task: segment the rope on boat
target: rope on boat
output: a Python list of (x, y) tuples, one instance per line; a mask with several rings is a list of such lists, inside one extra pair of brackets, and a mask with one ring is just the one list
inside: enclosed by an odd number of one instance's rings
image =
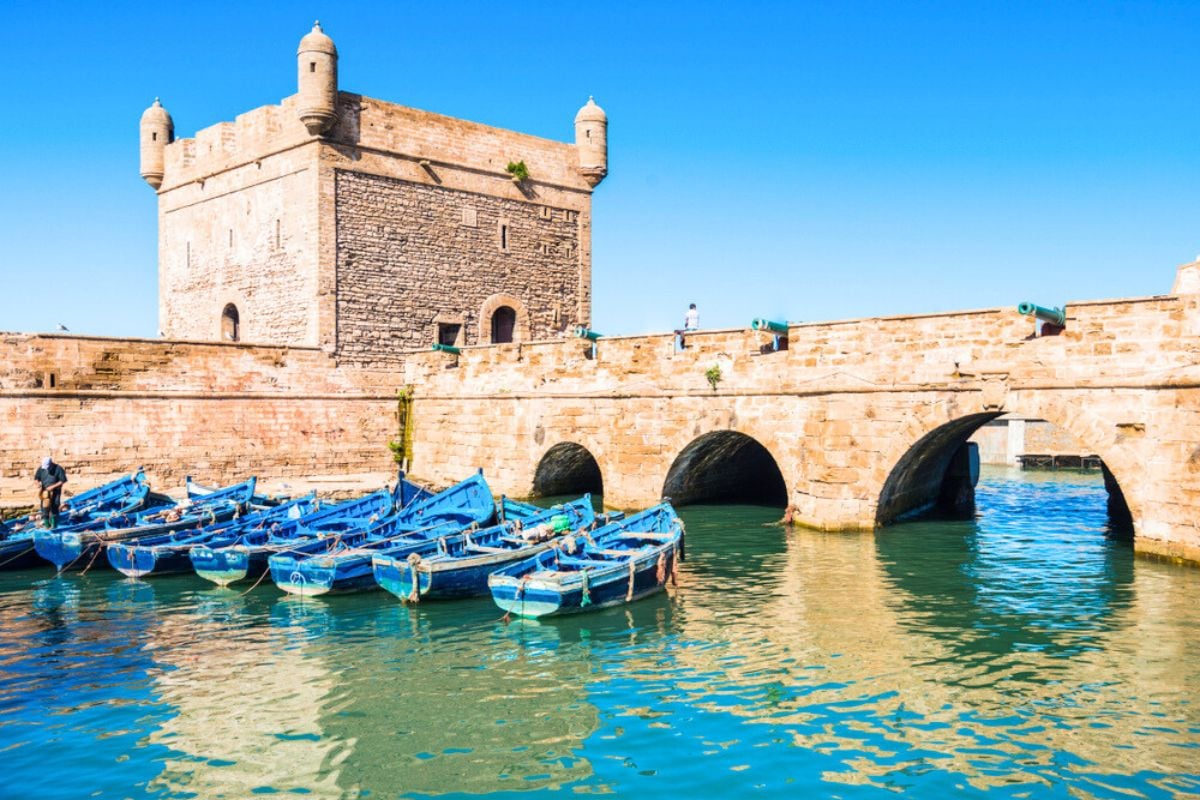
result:
[(636, 559), (631, 558), (629, 562), (629, 578), (626, 598), (626, 602), (631, 602), (633, 598), (636, 569)]
[(268, 568), (263, 570), (262, 574), (258, 578), (251, 587), (241, 594), (241, 596), (247, 595), (260, 585), (265, 578), (270, 574), (270, 569)]
[(683, 520), (677, 516), (671, 520), (678, 525), (680, 530), (680, 536), (678, 549), (679, 553), (679, 560), (686, 563), (686, 552), (685, 547), (686, 529)]
[(588, 571), (585, 569), (580, 571), (581, 577), (581, 588), (582, 592), (581, 599), (581, 608), (591, 604), (590, 589)]
[(656, 580), (659, 585), (665, 585), (666, 579), (666, 550), (664, 549), (660, 554), (657, 562), (656, 573)]
[(440, 536), (437, 541), (437, 545), (438, 553), (442, 555), (447, 555), (447, 550), (446, 545), (445, 536)]
[(0, 563), (0, 568), (11, 562), (23, 556), (36, 549), (34, 545), (30, 545), (28, 548), (18, 553), (11, 558), (4, 561)]
[(407, 598), (408, 602), (417, 603), (420, 601), (418, 566), (421, 561), (421, 556), (417, 553), (410, 553), (407, 560), (409, 566), (412, 585), (410, 592)]
[(96, 548), (96, 551), (88, 565), (84, 569), (81, 573), (81, 577), (87, 573), (95, 562), (98, 556), (105, 548), (101, 546)]

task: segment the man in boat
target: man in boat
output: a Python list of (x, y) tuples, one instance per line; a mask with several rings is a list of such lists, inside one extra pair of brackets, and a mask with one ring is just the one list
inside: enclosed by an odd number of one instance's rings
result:
[(53, 528), (56, 524), (60, 508), (62, 487), (67, 480), (65, 470), (48, 456), (42, 460), (40, 468), (35, 472), (34, 481), (39, 484), (39, 502), (43, 525), (47, 528)]

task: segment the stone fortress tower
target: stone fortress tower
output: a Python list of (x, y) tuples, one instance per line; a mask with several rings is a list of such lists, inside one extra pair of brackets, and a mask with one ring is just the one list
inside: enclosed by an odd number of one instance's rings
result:
[[(433, 342), (462, 345), (554, 338), (591, 319), (590, 193), (607, 174), (607, 117), (592, 99), (576, 114), (576, 144), (552, 141), (388, 103), (337, 89), (337, 48), (317, 23), (301, 40), (297, 54), (298, 92), (275, 106), (265, 106), (199, 131), (194, 138), (174, 140), (172, 118), (156, 99), (141, 119), (141, 174), (159, 195), (159, 324), (168, 338), (320, 347), (347, 363), (384, 367), (398, 362), (399, 351), (426, 348)], [(529, 176), (520, 181), (505, 168), (524, 161)]]

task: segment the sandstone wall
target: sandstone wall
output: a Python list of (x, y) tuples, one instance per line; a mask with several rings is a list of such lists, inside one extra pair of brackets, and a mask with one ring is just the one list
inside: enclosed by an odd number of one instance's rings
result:
[[(165, 148), (165, 175), (159, 194), (160, 326), (169, 338), (220, 341), (222, 310), (231, 302), (239, 311), (242, 341), (342, 349), (348, 364), (396, 366), (396, 348), (428, 347), (435, 320), (463, 323), (466, 343), (489, 339), (491, 313), (501, 304), (518, 305), (519, 335), (526, 340), (552, 336), (591, 319), (590, 187), (579, 173), (575, 146), (344, 93), (338, 95), (338, 122), (325, 139), (310, 136), (297, 117), (295, 96), (199, 131), (194, 138), (178, 140)], [(510, 161), (525, 161), (530, 179), (515, 185), (505, 168)], [(501, 247), (501, 224), (508, 247)]]
[[(699, 331), (678, 352), (671, 334), (605, 338), (593, 349), (577, 339), (467, 348), (461, 356), (411, 351), (389, 372), (353, 368), (317, 350), (79, 338), (8, 336), (0, 350), (3, 475), (10, 481), (25, 474), (47, 446), (68, 454), (67, 467), (126, 462), (130, 452), (171, 476), (193, 466), (209, 479), (228, 479), (249, 471), (295, 473), (387, 467), (385, 445), (394, 431), (394, 391), (404, 384), (415, 387), (415, 472), (436, 483), (449, 482), (482, 465), (495, 491), (526, 495), (543, 455), (560, 441), (578, 443), (598, 460), (608, 503), (628, 507), (655, 501), (679, 453), (710, 434), (739, 432), (761, 443), (778, 465), (803, 523), (830, 530), (873, 527), (883, 501), (916, 496), (947, 449), (1002, 413), (1049, 421), (1103, 459), (1125, 493), (1141, 549), (1200, 558), (1200, 306), (1195, 295), (1070, 304), (1067, 331), (1056, 337), (1031, 338), (1032, 325), (1008, 309), (793, 325), (788, 350), (771, 352), (768, 337), (745, 330)], [(714, 390), (704, 376), (715, 365), (722, 377)]]
[(518, 318), (516, 340), (561, 336), (576, 321), (578, 237), (577, 214), (571, 210), (411, 183), (390, 178), (337, 171), (338, 355), (343, 362), (400, 363), (402, 350), (426, 347), (437, 340), (437, 322), (462, 324), (467, 345), (486, 341), (492, 314), (499, 305), (512, 306)]
[[(938, 453), (912, 451), (926, 436), (967, 419), (965, 433), (1005, 412), (1048, 420), (1106, 462), (1124, 489), (1140, 538), (1166, 552), (1200, 545), (1200, 392), (1200, 340), (1189, 329), (1197, 312), (1195, 298), (1167, 296), (1069, 305), (1067, 331), (1056, 337), (1032, 337), (1033, 325), (1008, 309), (793, 325), (787, 351), (763, 353), (767, 337), (748, 331), (706, 331), (688, 337), (688, 348), (676, 352), (672, 335), (602, 339), (593, 358), (578, 340), (468, 349), (460, 359), (426, 352), (406, 358), (404, 381), (417, 387), (415, 456), (421, 470), (445, 479), (475, 464), (486, 465), (497, 489), (516, 494), (528, 491), (542, 455), (560, 440), (585, 446), (599, 462), (609, 503), (637, 506), (657, 499), (673, 462), (692, 441), (717, 430), (739, 430), (764, 444), (778, 462), (804, 523), (831, 529), (872, 527), (883, 488), (904, 458), (918, 466)], [(723, 377), (715, 391), (707, 385), (704, 372), (715, 364)]]
[(42, 456), (50, 451), (67, 468), (76, 491), (142, 464), (156, 487), (177, 486), (187, 474), (204, 481), (227, 482), (252, 473), (267, 478), (391, 471), (395, 468), (385, 443), (395, 434), (395, 390), (387, 376), (337, 368), (332, 359), (318, 350), (67, 336), (4, 335), (0, 349), (0, 506), (29, 504), (31, 473)]

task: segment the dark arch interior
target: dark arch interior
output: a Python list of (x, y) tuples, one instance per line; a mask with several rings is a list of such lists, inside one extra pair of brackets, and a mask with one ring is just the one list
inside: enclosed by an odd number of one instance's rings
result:
[[(975, 515), (974, 486), (978, 473), (978, 457), (968, 439), (984, 424), (1000, 416), (1000, 412), (969, 415), (948, 423), (924, 436), (906, 452), (891, 472), (881, 492), (876, 515), (877, 524), (884, 525), (919, 517), (970, 518)], [(1119, 486), (1109, 469), (1102, 462), (1101, 466), (1108, 495), (1108, 509), (1112, 534), (1132, 538), (1132, 516)]]
[(700, 503), (742, 503), (785, 507), (787, 503), (787, 486), (777, 463), (764, 446), (747, 435), (732, 431), (720, 431), (704, 435), (690, 443), (674, 461), (664, 484), (663, 495), (677, 505)]
[(595, 499), (603, 495), (603, 481), (598, 463), (587, 449), (577, 444), (565, 442), (552, 446), (542, 458), (535, 472), (532, 495), (539, 497), (591, 493)]
[(225, 306), (222, 313), (222, 335), (225, 340), (232, 341), (238, 341), (240, 338), (240, 318), (238, 310), (234, 304), (230, 303)]
[(499, 306), (492, 315), (491, 330), (491, 343), (509, 343), (513, 341), (516, 322), (516, 311), (508, 306)]

